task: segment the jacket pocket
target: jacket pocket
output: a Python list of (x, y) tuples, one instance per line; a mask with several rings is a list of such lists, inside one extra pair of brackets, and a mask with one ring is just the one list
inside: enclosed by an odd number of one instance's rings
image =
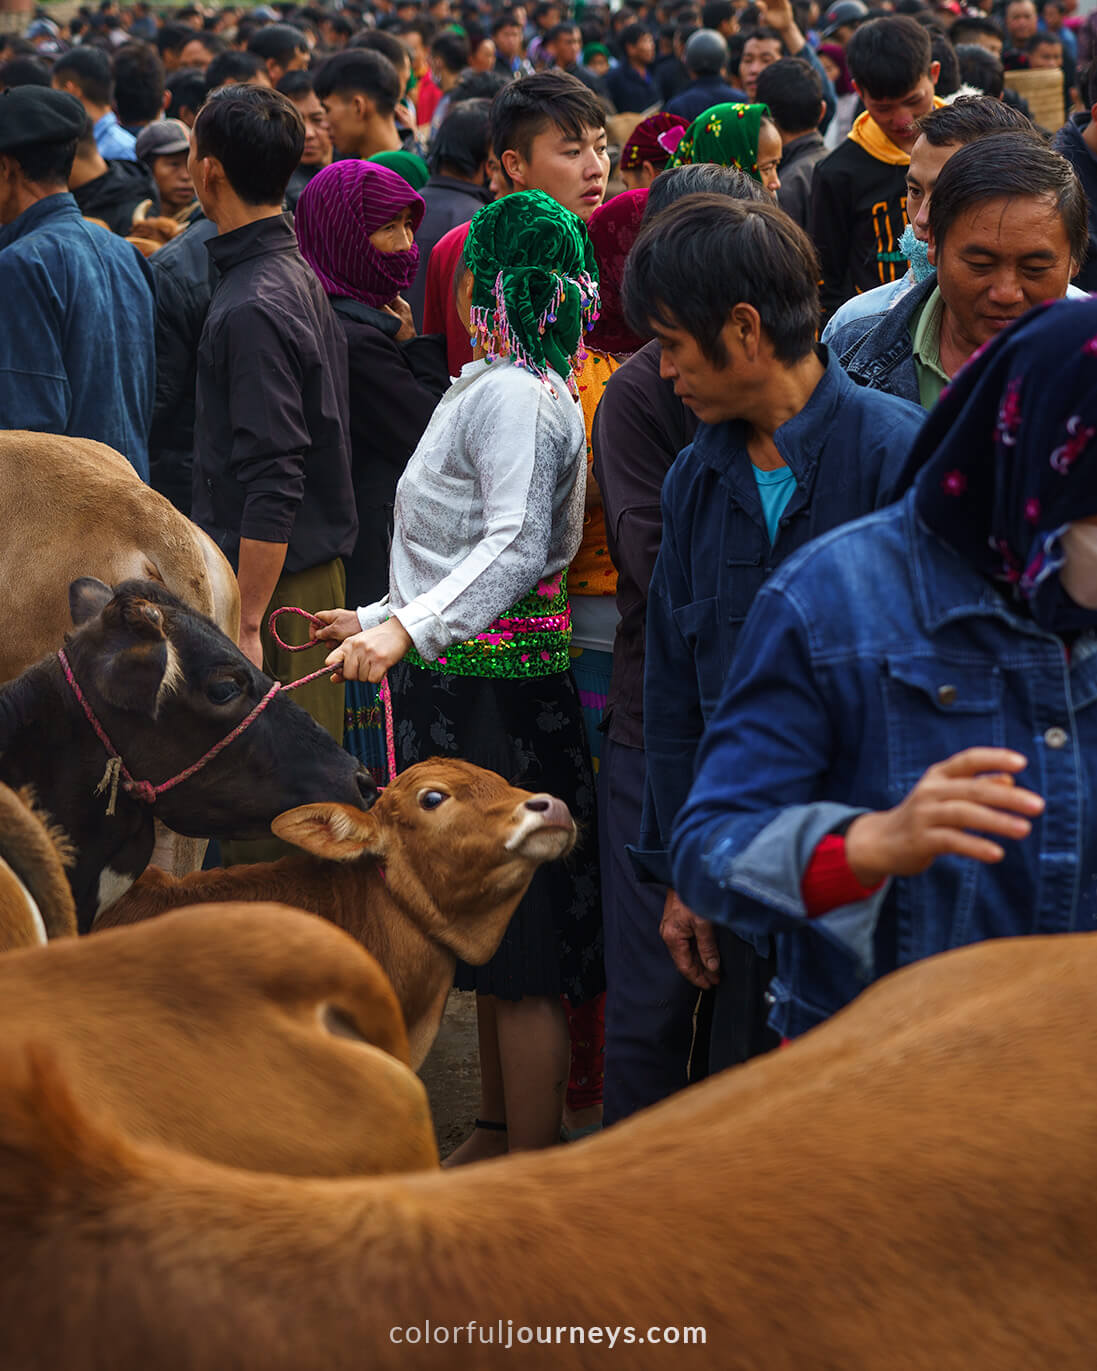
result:
[[(1003, 680), (1000, 669), (990, 663), (953, 663), (931, 656), (888, 656), (883, 686), (887, 724), (888, 756), (888, 790), (893, 805), (906, 797), (930, 767), (971, 746), (1004, 746)], [(901, 965), (971, 941), (972, 915), (979, 864), (968, 858), (941, 856), (921, 875), (896, 880), (894, 889), (896, 964)]]
[(742, 624), (737, 623), (725, 625), (720, 622), (721, 608), (719, 597), (709, 597), (672, 610), (676, 626), (686, 644), (693, 659), (701, 707), (706, 721), (711, 716), (721, 695), (731, 654), (729, 643)]

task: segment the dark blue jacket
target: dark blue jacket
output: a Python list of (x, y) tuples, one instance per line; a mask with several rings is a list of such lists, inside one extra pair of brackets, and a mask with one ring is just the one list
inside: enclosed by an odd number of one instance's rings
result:
[(892, 306), (881, 313), (862, 316), (835, 330), (829, 339), (829, 346), (847, 373), (858, 385), (887, 393), (920, 404), (918, 376), (914, 360), (912, 326), (917, 313), (937, 288), (936, 273), (911, 289)]
[(747, 97), (744, 92), (730, 85), (720, 75), (706, 75), (693, 79), (690, 85), (665, 104), (665, 112), (684, 118), (690, 123), (715, 105), (723, 103), (747, 103)]
[(0, 328), (0, 428), (33, 430), (102, 441), (126, 456), (144, 480), (149, 478), (148, 439), (154, 396), (155, 368), (154, 324), (155, 304), (151, 272), (139, 251), (123, 239), (85, 221), (71, 193), (57, 193), (41, 199), (0, 230), (0, 299), (6, 324)]
[(775, 444), (796, 478), (796, 489), (781, 519), (775, 544), (770, 544), (741, 422), (699, 427), (695, 441), (678, 456), (663, 485), (663, 537), (649, 592), (643, 714), (648, 783), (638, 862), (651, 878), (671, 883), (666, 854), (674, 821), (690, 790), (698, 744), (723, 692), (738, 637), (755, 598), (775, 568), (808, 541), (889, 503), (924, 413), (915, 405), (853, 385), (830, 352), (824, 375), (806, 407), (774, 433)]
[(1055, 135), (1052, 146), (1066, 158), (1074, 168), (1085, 191), (1088, 203), (1089, 249), (1086, 261), (1071, 283), (1088, 292), (1097, 291), (1097, 161), (1082, 135), (1091, 121), (1090, 112), (1072, 114), (1065, 125)]
[[(919, 524), (911, 497), (821, 539), (788, 562), (760, 593), (740, 639), (735, 666), (700, 749), (695, 783), (673, 834), (674, 887), (691, 909), (750, 938), (778, 934), (772, 1025), (784, 1035), (799, 1035), (846, 1004), (870, 981), (914, 960), (992, 937), (1093, 930), (1097, 919), (1097, 648), (1093, 634), (1079, 638), (1068, 658), (1061, 641), (1015, 613), (997, 589)], [(991, 865), (956, 856), (940, 857), (921, 875), (893, 879), (868, 898), (808, 921), (799, 884), (819, 841), (863, 812), (895, 807), (931, 765), (975, 744), (1010, 748), (1029, 758), (1018, 782), (1044, 796), (1047, 808), (1025, 840), (1004, 840), (1004, 861)]]

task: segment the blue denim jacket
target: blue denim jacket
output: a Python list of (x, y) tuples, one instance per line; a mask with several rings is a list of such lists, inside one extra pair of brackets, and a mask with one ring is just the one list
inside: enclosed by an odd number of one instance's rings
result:
[(841, 369), (833, 352), (826, 354), (826, 370), (804, 410), (776, 430), (774, 442), (796, 478), (796, 488), (780, 521), (776, 541), (770, 544), (742, 423), (701, 426), (692, 446), (680, 453), (663, 486), (663, 537), (649, 592), (644, 687), (644, 742), (648, 765), (648, 783), (640, 843), (633, 857), (646, 878), (670, 884), (667, 849), (674, 820), (689, 791), (700, 737), (722, 694), (739, 634), (756, 596), (774, 569), (808, 541), (890, 502), (907, 455), (925, 416), (921, 409), (896, 398), (857, 387)]
[(41, 199), (0, 230), (0, 298), (5, 324), (0, 329), (0, 428), (24, 429), (99, 440), (123, 453), (145, 481), (149, 476), (148, 441), (155, 387), (155, 301), (151, 270), (137, 249), (123, 239), (85, 221), (70, 193), (57, 193)]
[[(760, 593), (739, 642), (737, 667), (702, 743), (696, 781), (674, 831), (671, 851), (675, 887), (690, 908), (747, 936), (778, 933), (772, 1023), (779, 1033), (796, 1036), (845, 1005), (869, 982), (900, 966), (947, 949), (995, 937), (1094, 929), (1097, 908), (1097, 639), (1086, 634), (1067, 655), (1062, 642), (1015, 613), (1000, 593), (918, 523), (910, 494), (900, 504), (824, 536), (787, 563)], [(1018, 782), (1044, 796), (1047, 808), (1024, 841), (1004, 840), (1005, 859), (997, 866), (945, 855), (919, 876), (893, 879), (869, 898), (808, 921), (801, 900), (801, 879), (821, 838), (863, 812), (894, 807), (931, 765), (975, 744), (1009, 747), (1029, 758)]]

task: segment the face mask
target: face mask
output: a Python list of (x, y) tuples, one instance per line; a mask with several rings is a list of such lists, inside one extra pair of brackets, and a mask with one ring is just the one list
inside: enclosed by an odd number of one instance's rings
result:
[(1065, 556), (1065, 562), (1058, 573), (1062, 587), (1076, 604), (1085, 609), (1097, 610), (1097, 524), (1071, 523), (1061, 535), (1060, 543)]
[(916, 284), (920, 284), (935, 274), (935, 268), (930, 263), (928, 257), (928, 243), (921, 241), (915, 235), (912, 228), (908, 223), (899, 241), (899, 250), (908, 257)]

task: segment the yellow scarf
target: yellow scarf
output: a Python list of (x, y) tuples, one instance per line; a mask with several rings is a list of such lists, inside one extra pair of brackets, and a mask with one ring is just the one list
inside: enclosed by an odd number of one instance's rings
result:
[[(866, 110), (856, 119), (848, 136), (874, 158), (888, 165), (907, 166), (910, 160), (909, 154), (901, 149), (890, 140)], [(934, 96), (933, 108), (941, 108), (945, 103), (944, 99)]]

